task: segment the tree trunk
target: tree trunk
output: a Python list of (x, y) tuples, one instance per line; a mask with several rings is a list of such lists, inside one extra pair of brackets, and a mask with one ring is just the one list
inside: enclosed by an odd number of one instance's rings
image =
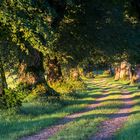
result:
[(72, 79), (77, 81), (80, 80), (80, 76), (79, 72), (77, 68), (72, 68), (70, 71), (70, 76)]
[(136, 64), (135, 70), (132, 71), (131, 80), (132, 85), (134, 83), (139, 83), (140, 81), (140, 64), (138, 64), (137, 66)]
[(26, 54), (25, 59), (21, 59), (19, 69), (19, 82), (22, 83), (26, 83), (28, 85), (33, 85), (33, 86), (38, 84), (41, 83), (45, 83), (45, 81), (46, 83), (44, 74), (45, 70), (44, 72), (43, 61), (43, 56), (41, 52), (37, 51), (38, 50), (31, 48), (33, 49), (29, 50), (29, 55), (27, 55)]
[(60, 62), (59, 64), (57, 57), (56, 57), (53, 59), (48, 58), (47, 67), (48, 67), (47, 74), (47, 81), (51, 83), (56, 82), (62, 80), (62, 75)]
[(7, 84), (4, 70), (3, 65), (1, 58), (0, 56), (0, 76), (1, 82), (0, 91), (0, 95), (1, 97), (4, 93), (4, 89), (7, 88)]
[(43, 64), (43, 54), (36, 49), (35, 49), (32, 47), (28, 47), (28, 51), (29, 51), (28, 55), (24, 54), (24, 58), (23, 56), (21, 56), (19, 70), (19, 83), (24, 84), (26, 84), (31, 90), (33, 86), (37, 88), (37, 93), (42, 94), (53, 95), (57, 96), (58, 94), (51, 88), (50, 88), (45, 79), (45, 72)]
[(115, 68), (115, 80), (119, 80), (120, 78), (120, 71), (121, 71), (119, 66)]
[(124, 80), (130, 80), (131, 74), (131, 67), (129, 63), (125, 61), (124, 61), (122, 62), (121, 62), (120, 66), (116, 67), (115, 70), (115, 80), (123, 79)]

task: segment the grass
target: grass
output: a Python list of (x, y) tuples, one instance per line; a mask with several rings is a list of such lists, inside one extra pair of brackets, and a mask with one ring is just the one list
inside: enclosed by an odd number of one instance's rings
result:
[[(17, 112), (13, 110), (5, 111), (1, 111), (0, 114), (0, 140), (15, 140), (22, 136), (26, 135), (31, 134), (49, 126), (56, 123), (60, 118), (62, 118), (67, 115), (81, 110), (96, 98), (92, 97), (93, 95), (93, 93), (86, 91), (82, 91), (84, 92), (75, 93), (76, 97), (75, 98), (74, 94), (71, 96), (62, 96), (63, 98), (59, 99), (61, 100), (54, 103), (52, 102), (46, 102), (39, 103), (41, 102), (36, 102), (24, 103), (20, 110)], [(92, 88), (96, 88), (96, 86), (92, 86)], [(98, 92), (96, 95), (98, 96)]]
[[(50, 126), (56, 123), (60, 119), (71, 113), (78, 112), (83, 109), (89, 104), (93, 102), (105, 92), (106, 95), (101, 102), (102, 102), (102, 106), (98, 107), (93, 110), (85, 112), (82, 116), (66, 124), (66, 128), (59, 132), (57, 134), (50, 138), (50, 140), (79, 140), (84, 140), (91, 136), (91, 135), (95, 135), (98, 130), (98, 126), (100, 126), (101, 122), (108, 119), (110, 114), (117, 112), (122, 105), (122, 101), (117, 99), (121, 97), (120, 87), (136, 93), (133, 93), (135, 97), (139, 96), (139, 92), (136, 92), (136, 86), (128, 86), (126, 82), (120, 81), (115, 81), (111, 78), (104, 76), (98, 76), (94, 81), (98, 84), (93, 84), (92, 79), (84, 79), (87, 85), (87, 90), (83, 90), (82, 92), (72, 93), (67, 97), (65, 93), (60, 99), (60, 101), (52, 102), (34, 102), (24, 103), (20, 110), (18, 112), (13, 110), (5, 111), (0, 111), (0, 140), (15, 140), (21, 137), (26, 135), (30, 135), (42, 129)], [(140, 127), (139, 123), (140, 113), (133, 113), (129, 118), (129, 120), (121, 131), (117, 133), (115, 138), (121, 140), (133, 140), (131, 136), (129, 137), (128, 135), (134, 134), (136, 138), (139, 138), (139, 133)], [(134, 112), (138, 112), (140, 109), (139, 105), (140, 99), (138, 98), (134, 98), (134, 100), (137, 104), (133, 109)], [(134, 126), (133, 131), (131, 130), (132, 125)], [(102, 79), (106, 79), (103, 82)], [(133, 139), (136, 140), (138, 139)]]
[[(118, 111), (118, 108), (122, 106), (122, 101), (116, 101), (116, 99), (120, 98), (121, 94), (120, 95), (120, 91), (118, 88), (120, 85), (117, 83), (116, 87), (111, 88), (113, 87), (108, 88), (108, 96), (106, 96), (102, 102), (102, 106), (95, 109), (91, 111), (86, 112), (82, 117), (78, 118), (75, 120), (67, 124), (66, 125), (66, 129), (64, 129), (49, 139), (50, 140), (71, 140), (83, 140), (88, 139), (91, 135), (95, 135), (98, 130), (99, 127), (97, 126), (100, 126), (101, 122), (108, 119), (109, 115), (113, 114), (113, 113)], [(101, 95), (103, 91), (105, 88), (106, 90), (106, 82), (100, 84), (99, 88), (96, 89), (96, 91), (94, 89), (89, 92), (93, 92), (93, 94), (96, 94), (96, 92), (101, 92), (100, 93)], [(110, 79), (108, 80), (111, 82), (114, 80)], [(99, 82), (100, 78), (99, 79), (95, 79)], [(118, 93), (119, 94), (114, 94), (114, 93)]]
[(127, 90), (129, 90), (133, 96), (132, 100), (134, 101), (134, 106), (132, 107), (132, 111), (129, 116), (127, 121), (123, 127), (119, 132), (117, 132), (114, 139), (119, 140), (139, 140), (140, 138), (140, 90), (136, 87), (138, 86), (131, 86), (127, 87)]

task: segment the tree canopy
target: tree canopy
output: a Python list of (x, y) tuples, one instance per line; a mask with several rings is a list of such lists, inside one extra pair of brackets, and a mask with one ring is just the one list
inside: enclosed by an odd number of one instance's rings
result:
[(18, 76), (19, 82), (28, 84), (32, 87), (42, 83), (48, 88), (45, 92), (51, 89), (48, 85), (47, 81), (51, 83), (58, 81), (63, 81), (67, 70), (69, 77), (71, 69), (75, 69), (82, 68), (87, 71), (92, 71), (94, 67), (98, 67), (113, 66), (125, 60), (134, 65), (139, 63), (140, 59), (139, 55), (140, 49), (140, 41), (139, 37), (140, 33), (140, 24), (139, 19), (140, 15), (139, 6), (140, 5), (138, 0), (117, 0), (108, 0), (104, 1), (98, 0), (99, 1), (93, 0), (89, 1), (83, 0), (28, 0), (30, 1), (22, 0), (1, 0), (0, 7), (0, 54), (1, 64), (3, 67), (3, 71), (12, 73), (15, 72)]

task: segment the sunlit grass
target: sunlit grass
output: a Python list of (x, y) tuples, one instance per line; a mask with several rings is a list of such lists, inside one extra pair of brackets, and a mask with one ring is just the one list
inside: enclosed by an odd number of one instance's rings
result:
[[(83, 91), (84, 92), (74, 93), (78, 96), (67, 96), (61, 97), (60, 101), (55, 102), (51, 103), (47, 102), (46, 103), (42, 102), (43, 103), (37, 102), (24, 103), (20, 110), (17, 112), (13, 110), (5, 111), (1, 111), (0, 114), (0, 140), (14, 140), (22, 136), (30, 134), (40, 130), (49, 126), (56, 123), (58, 120), (69, 114), (79, 111), (83, 109), (90, 103), (94, 101), (97, 97), (101, 95), (101, 93), (96, 93), (94, 98), (94, 94), (93, 92)], [(96, 88), (96, 86), (92, 84), (92, 88)]]
[[(52, 103), (50, 102), (36, 102), (24, 103), (20, 110), (18, 112), (14, 111), (6, 111), (1, 112), (0, 119), (0, 140), (14, 140), (19, 138), (19, 137), (34, 133), (42, 129), (50, 126), (54, 124), (59, 120), (69, 114), (83, 110), (88, 104), (93, 103), (96, 99), (104, 94), (105, 96), (99, 101), (102, 102), (102, 106), (96, 108), (96, 109), (85, 112), (82, 116), (66, 124), (66, 129), (62, 130), (49, 139), (54, 140), (64, 139), (69, 140), (77, 140), (86, 139), (92, 135), (96, 134), (97, 131), (102, 121), (109, 119), (109, 115), (110, 115), (118, 111), (118, 109), (123, 105), (122, 100), (118, 100), (121, 96), (120, 90), (122, 86), (120, 82), (114, 82), (112, 78), (105, 78), (99, 77), (94, 80), (96, 84), (94, 84), (92, 79), (84, 79), (87, 84), (87, 90), (80, 92), (75, 93), (70, 96), (62, 96), (60, 100)], [(123, 85), (123, 87), (128, 88), (128, 85)]]
[(63, 140), (61, 139), (66, 140), (80, 140), (84, 139), (82, 140), (88, 139), (88, 138), (91, 133), (95, 133), (97, 131), (98, 127), (97, 126), (105, 119), (101, 117), (97, 117), (99, 118), (93, 118), (89, 119), (89, 118), (86, 119), (82, 118), (84, 119), (79, 119), (69, 123), (66, 127), (66, 129), (62, 131), (55, 136), (49, 139), (50, 140)]
[[(101, 123), (102, 122), (105, 120), (109, 119), (109, 116), (114, 113), (118, 111), (118, 110), (122, 105), (123, 104), (121, 100), (117, 101), (119, 100), (116, 101), (116, 99), (119, 99), (121, 95), (119, 90), (117, 86), (115, 89), (110, 88), (108, 89), (108, 93), (104, 93), (108, 95), (109, 96), (107, 96), (101, 100), (102, 104), (103, 105), (94, 109), (95, 110), (85, 112), (82, 116), (78, 118), (74, 121), (67, 124), (66, 123), (66, 128), (59, 132), (57, 134), (50, 138), (50, 140), (62, 140), (60, 139), (67, 140), (83, 140), (87, 139), (92, 135), (96, 134)], [(114, 94), (114, 91), (118, 93), (120, 94)], [(98, 81), (97, 78), (96, 80)], [(103, 85), (102, 83), (101, 85)], [(98, 92), (97, 90), (96, 92)]]
[(131, 93), (133, 96), (132, 101), (133, 99), (134, 105), (132, 108), (132, 112), (130, 113), (127, 121), (121, 130), (117, 133), (116, 134), (114, 139), (119, 140), (139, 140), (140, 138), (140, 90), (136, 87), (138, 86), (129, 86), (131, 87), (127, 87), (127, 88)]

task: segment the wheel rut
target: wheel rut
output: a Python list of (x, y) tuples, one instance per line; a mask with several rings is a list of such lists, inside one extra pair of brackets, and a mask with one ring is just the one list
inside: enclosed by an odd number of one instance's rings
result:
[(122, 91), (122, 95), (121, 97), (124, 103), (123, 107), (121, 108), (120, 109), (118, 112), (113, 114), (109, 116), (109, 119), (101, 123), (101, 124), (97, 133), (95, 133), (97, 134), (93, 136), (88, 140), (113, 140), (113, 137), (116, 132), (121, 128), (122, 128), (124, 124), (127, 120), (130, 113), (131, 113), (131, 109), (134, 104), (132, 100), (132, 94), (126, 91)]
[[(100, 128), (99, 126), (99, 130), (96, 135), (97, 136), (94, 136), (90, 137), (90, 140), (107, 140), (111, 139), (113, 134), (120, 128), (121, 128), (123, 124), (127, 119), (128, 115), (127, 115), (131, 110), (132, 103), (131, 99), (131, 95), (128, 92), (124, 91), (122, 93), (121, 99), (123, 99), (124, 103), (124, 105), (117, 113), (110, 115), (108, 120), (103, 122), (102, 123)], [(102, 91), (104, 93), (85, 108), (85, 109), (79, 112), (71, 114), (67, 116), (66, 116), (55, 124), (50, 127), (49, 127), (38, 132), (37, 133), (30, 136), (26, 136), (21, 138), (20, 140), (46, 140), (53, 136), (54, 135), (58, 132), (65, 128), (67, 123), (68, 123), (75, 120), (76, 119), (83, 116), (86, 113), (92, 110), (93, 110), (98, 107), (102, 106), (102, 101), (109, 95), (107, 89), (106, 89)], [(105, 80), (103, 79), (102, 81), (98, 82), (93, 82), (93, 84), (95, 84), (100, 87), (101, 87)]]

